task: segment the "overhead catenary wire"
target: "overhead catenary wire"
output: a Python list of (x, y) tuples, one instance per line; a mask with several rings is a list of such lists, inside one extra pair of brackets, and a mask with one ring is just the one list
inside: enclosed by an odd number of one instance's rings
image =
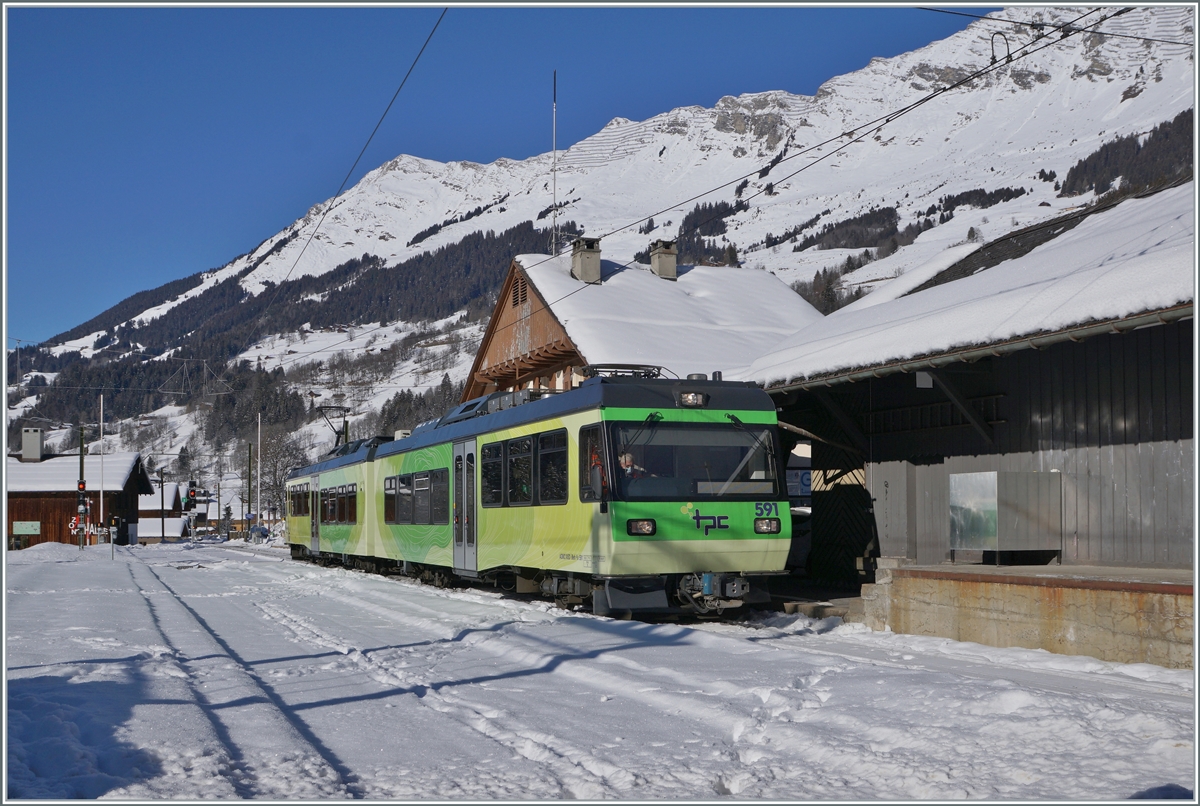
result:
[[(973, 14), (965, 12), (919, 6), (917, 10), (933, 12), (965, 17), (994, 22), (1028, 27), (1035, 30), (1041, 30), (1045, 24), (1033, 22)], [(1091, 33), (1105, 36), (1189, 47), (1193, 47), (1195, 43), (1187, 43), (1164, 39), (1117, 33), (1109, 31), (1092, 30)], [(1133, 8), (1125, 8), (1117, 11), (1106, 18), (1110, 19), (1133, 10)]]
[[(838, 147), (779, 180), (783, 182), (827, 159), (880, 130), (886, 125), (898, 119), (940, 96), (972, 82), (1021, 58), (1025, 58), (1045, 48), (1062, 44), (1062, 39), (1048, 42), (1037, 48), (1021, 54), (1029, 45), (1023, 47), (1007, 61), (988, 65), (949, 85), (938, 89), (912, 103), (860, 124), (847, 131), (801, 150), (794, 154), (780, 159), (778, 164), (792, 160), (836, 142), (846, 137), (852, 138)], [(689, 198), (609, 231), (598, 237), (603, 238), (623, 231), (645, 222), (649, 219), (680, 208), (685, 205), (757, 175), (760, 171), (751, 171)], [(1081, 20), (1099, 11), (1093, 9), (1054, 29), (1059, 30), (1072, 28)], [(587, 284), (546, 304), (551, 306), (587, 288)], [(694, 225), (690, 232), (694, 232), (719, 217), (714, 215)], [(765, 187), (746, 198), (747, 203), (766, 192)], [(524, 268), (532, 268), (555, 258), (548, 257)], [(503, 328), (514, 327), (527, 316), (517, 318)], [(1070, 34), (1084, 32), (1089, 26), (1078, 29), (1071, 29)], [(633, 264), (632, 260), (620, 266), (626, 269)]]
[(283, 279), (276, 287), (275, 293), (259, 314), (260, 319), (277, 298), (282, 286), (291, 276), (303, 255), (319, 230), (329, 212), (336, 204), (366, 151), (408, 80), (448, 10), (447, 6), (441, 13), (385, 109), (335, 194), (330, 200), (317, 223), (312, 229), (308, 237), (292, 265)]
[[(1066, 38), (1087, 31), (1101, 21), (1076, 28), (1083, 19), (1098, 13), (1101, 9), (1092, 9), (1063, 24), (1049, 26), (1052, 31), (1065, 32), (1065, 37), (1042, 43), (1040, 39), (1021, 47), (1010, 59), (986, 66), (947, 86), (938, 88), (906, 106), (893, 110), (779, 160), (777, 164), (793, 160), (849, 137), (846, 142), (779, 180), (784, 182), (826, 160), (936, 98), (941, 96), (1046, 48), (1063, 44)], [(599, 237), (604, 238), (641, 224), (652, 218), (677, 209), (758, 174), (760, 169), (734, 178), (688, 198), (606, 232)], [(279, 364), (291, 364), (349, 341), (348, 339), (309, 353), (290, 356)], [(588, 285), (584, 285), (554, 300), (547, 302), (547, 306), (552, 306), (586, 289)], [(532, 315), (532, 313), (517, 318), (496, 331), (513, 327)], [(695, 224), (689, 232), (693, 232), (721, 216), (713, 216)], [(557, 257), (549, 256), (524, 268), (533, 268)], [(747, 203), (766, 192), (764, 188), (746, 198)], [(363, 331), (359, 335), (366, 335), (385, 326), (381, 325), (375, 329)], [(627, 268), (633, 265), (632, 259), (619, 267)], [(396, 378), (415, 373), (416, 369), (400, 374)], [(1134, 9), (1124, 9), (1117, 13), (1123, 14)]]
[[(1135, 10), (1131, 8), (1124, 8), (1096, 22), (1079, 28), (1074, 27), (1083, 19), (1099, 12), (1101, 9), (1093, 9), (1062, 25), (1049, 25), (1050, 31), (1062, 32), (1062, 38), (1042, 43), (1043, 36), (1031, 43), (1021, 47), (1009, 59), (986, 66), (950, 85), (939, 88), (910, 104), (866, 122), (858, 124), (853, 128), (780, 159), (775, 164), (793, 160), (849, 137), (849, 139), (830, 152), (821, 156), (778, 181), (785, 182), (800, 173), (839, 153), (854, 144), (860, 142), (869, 135), (878, 132), (884, 126), (913, 111), (931, 100), (961, 87), (996, 70), (1002, 69), (1012, 62), (1025, 58), (1048, 47), (1062, 44), (1066, 38), (1078, 33), (1090, 32), (1092, 28), (1111, 18)], [(679, 209), (683, 206), (708, 196), (718, 191), (759, 174), (761, 170), (754, 170), (683, 200), (674, 203), (660, 210), (608, 231), (599, 237), (603, 238), (618, 233), (645, 222), (649, 219)], [(330, 351), (337, 346), (350, 342), (357, 338), (392, 326), (390, 322), (374, 328), (362, 330), (356, 336), (312, 350), (283, 358), (279, 361), (280, 368), (308, 359), (317, 354)], [(582, 285), (578, 288), (546, 304), (551, 306), (586, 289), (588, 285)], [(704, 225), (721, 216), (713, 216), (694, 225), (689, 233), (699, 230)], [(393, 380), (423, 371), (415, 367), (393, 377)], [(353, 172), (353, 168), (337, 194), (326, 208), (326, 214), (344, 188), (345, 182)], [(766, 192), (765, 188), (750, 195), (745, 201), (747, 203)], [(551, 256), (524, 268), (532, 268), (555, 258)], [(525, 319), (528, 314), (503, 327), (513, 327)], [(298, 256), (284, 281), (291, 275), (299, 261)], [(420, 52), (405, 77), (405, 82), (420, 56)], [(388, 384), (395, 388), (422, 388), (419, 386), (401, 386)], [(427, 45), (437, 27), (436, 23), (425, 43)], [(632, 260), (620, 266), (626, 269), (633, 264)], [(280, 293), (282, 282), (276, 289), (276, 296)], [(365, 145), (358, 159), (365, 153)], [(397, 91), (396, 96), (403, 86), (403, 81)], [(989, 17), (980, 17), (980, 19), (996, 19)], [(274, 296), (267, 307), (276, 300)], [(443, 18), (439, 16), (438, 25)], [(1031, 47), (1040, 43), (1040, 47)], [(176, 359), (180, 360), (197, 360), (195, 359)], [(438, 388), (432, 385), (426, 388)], [(355, 165), (359, 162), (356, 158)], [(313, 234), (317, 231), (314, 227)]]

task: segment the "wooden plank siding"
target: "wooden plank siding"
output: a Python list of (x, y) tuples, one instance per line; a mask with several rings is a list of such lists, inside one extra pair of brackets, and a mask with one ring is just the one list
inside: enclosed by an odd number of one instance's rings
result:
[[(1063, 472), (1064, 563), (1151, 567), (1188, 568), (1194, 564), (1193, 323), (1191, 319), (1125, 333), (1103, 335), (939, 369), (992, 427), (995, 440), (990, 444), (964, 417), (941, 406), (948, 398), (939, 388), (919, 389), (910, 374), (898, 374), (830, 387), (824, 391), (841, 409), (851, 414), (869, 441), (866, 463), (907, 462), (915, 466), (915, 559), (921, 564), (942, 562), (949, 554), (948, 474), (980, 470)], [(848, 437), (808, 392), (780, 399), (782, 419), (844, 443)]]
[[(35, 521), (40, 523), (40, 534), (24, 536), (22, 543), (26, 547), (46, 542), (55, 542), (78, 545), (80, 536), (70, 533), (70, 522), (77, 514), (77, 492), (65, 492), (9, 493), (7, 497), (7, 535), (11, 538), (14, 534), (13, 522), (18, 521)], [(113, 517), (121, 518), (125, 524), (138, 522), (136, 483), (132, 479), (128, 487), (120, 492), (107, 491), (104, 495), (104, 516), (106, 521)], [(100, 512), (99, 492), (87, 492), (93, 519), (98, 523)]]
[(546, 388), (555, 388), (554, 374), (565, 370), (563, 388), (573, 388), (573, 368), (582, 367), (586, 362), (546, 302), (518, 265), (513, 260), (477, 354), (462, 398), (466, 401), (498, 390), (517, 389), (532, 381), (538, 384), (544, 379)]

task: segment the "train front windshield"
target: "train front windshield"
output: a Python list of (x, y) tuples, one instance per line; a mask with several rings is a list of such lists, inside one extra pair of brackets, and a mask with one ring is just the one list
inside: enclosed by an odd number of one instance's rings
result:
[(611, 427), (613, 493), (617, 499), (629, 501), (708, 500), (760, 500), (780, 497), (775, 438), (772, 429), (758, 424), (715, 424), (654, 422), (649, 420), (641, 423), (614, 423)]

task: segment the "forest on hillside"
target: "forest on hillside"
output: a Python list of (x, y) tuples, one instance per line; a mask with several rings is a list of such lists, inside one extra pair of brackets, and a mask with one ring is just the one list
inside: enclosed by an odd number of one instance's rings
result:
[[(87, 361), (76, 351), (55, 356), (45, 349), (21, 349), (19, 361), (8, 361), (8, 384), (18, 384), (22, 373), (36, 371), (60, 373), (51, 385), (10, 394), (10, 406), (28, 391), (42, 393), (29, 416), (55, 422), (95, 422), (98, 396), (104, 393), (108, 418), (128, 418), (168, 405), (199, 406), (210, 403), (203, 385), (175, 390), (182, 361), (204, 362), (229, 387), (205, 422), (205, 436), (213, 440), (242, 439), (259, 414), (285, 431), (318, 416), (293, 388), (295, 379), (232, 359), (266, 336), (314, 328), (397, 321), (432, 322), (465, 310), (469, 321), (486, 319), (514, 254), (548, 252), (550, 232), (528, 221), (501, 232), (475, 231), (458, 242), (430, 250), (393, 266), (367, 252), (324, 274), (288, 280), (251, 297), (239, 283), (246, 274), (293, 241), (296, 232), (287, 230), (247, 268), (175, 308), (167, 316), (136, 326), (121, 324), (144, 310), (197, 288), (211, 272), (197, 273), (139, 293), (55, 339), (60, 341), (101, 331), (93, 346), (102, 350)], [(1025, 188), (980, 188), (944, 195), (903, 227), (896, 207), (878, 207), (838, 221), (828, 221), (829, 209), (802, 219), (750, 249), (792, 244), (794, 250), (841, 248), (862, 250), (792, 287), (821, 311), (830, 312), (858, 297), (842, 286), (842, 275), (911, 243), (921, 232), (951, 219), (960, 206), (986, 208), (1022, 196)], [(1071, 167), (1057, 186), (1064, 197), (1093, 191), (1107, 199), (1190, 178), (1193, 168), (1193, 110), (1188, 110), (1142, 134), (1113, 139)], [(741, 196), (748, 183), (741, 183), (730, 202), (703, 202), (687, 213), (677, 229), (679, 263), (738, 263), (737, 245), (727, 240), (727, 219), (748, 209)], [(396, 397), (370, 424), (386, 432), (418, 418), (428, 419), (447, 397), (440, 386), (435, 392)], [(480, 207), (423, 233), (422, 241), (446, 226), (474, 218), (486, 208)], [(399, 361), (411, 343), (369, 358), (375, 362)], [(11, 445), (25, 420), (18, 418), (7, 423)], [(1041, 182), (1057, 181), (1058, 173), (1044, 168), (1036, 175)], [(558, 225), (567, 236), (582, 234), (572, 221)], [(643, 232), (655, 230), (651, 220)]]
[[(170, 314), (137, 327), (113, 325), (93, 346), (104, 349), (97, 357), (84, 361), (78, 352), (55, 357), (45, 350), (24, 351), (20, 369), (59, 372), (58, 378), (39, 398), (36, 417), (63, 422), (95, 421), (98, 395), (105, 394), (108, 417), (126, 418), (167, 405), (195, 405), (204, 397), (201, 388), (173, 395), (164, 391), (184, 360), (207, 361), (234, 391), (218, 399), (222, 411), (230, 415), (230, 424), (221, 428), (222, 436), (241, 434), (249, 421), (242, 416), (247, 406), (285, 424), (310, 416), (303, 404), (288, 397), (282, 385), (255, 376), (259, 370), (245, 363), (227, 363), (265, 336), (298, 331), (305, 325), (315, 328), (378, 322), (438, 320), (465, 309), (471, 321), (488, 317), (513, 255), (546, 251), (551, 233), (526, 222), (501, 232), (474, 232), (459, 242), (426, 252), (392, 267), (370, 253), (349, 261), (323, 275), (302, 277), (269, 287), (251, 297), (233, 276), (174, 308)], [(561, 233), (581, 234), (573, 221), (559, 224)], [(17, 365), (9, 361), (9, 384), (18, 382)], [(9, 423), (9, 434), (19, 434), (20, 420)], [(196, 285), (170, 287), (171, 296)], [(150, 360), (170, 350), (172, 360)], [(112, 310), (131, 308), (129, 299)], [(115, 321), (108, 311), (103, 318)]]

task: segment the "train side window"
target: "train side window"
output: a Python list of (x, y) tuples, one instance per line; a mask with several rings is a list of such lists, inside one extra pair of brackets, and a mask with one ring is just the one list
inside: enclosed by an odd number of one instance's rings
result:
[(384, 522), (389, 524), (396, 523), (396, 487), (397, 477), (392, 476), (384, 478)]
[(397, 510), (395, 522), (404, 524), (413, 523), (412, 474), (397, 476)]
[(581, 428), (579, 432), (580, 486), (580, 501), (584, 502), (601, 500), (603, 491), (607, 484), (601, 428), (598, 424)]
[(430, 524), (430, 476), (428, 472), (413, 474), (413, 500), (414, 506), (413, 523), (420, 524)]
[(347, 513), (346, 522), (352, 524), (357, 524), (357, 484), (352, 484), (347, 486)]
[(529, 505), (532, 501), (532, 457), (533, 437), (523, 437), (507, 441), (507, 503), (511, 506)]
[(346, 489), (345, 485), (340, 485), (336, 491), (336, 513), (335, 522), (340, 523), (344, 523), (346, 518)]
[(430, 475), (431, 509), (431, 523), (436, 524), (449, 524), (449, 472), (447, 468), (431, 470)]
[(567, 466), (568, 458), (566, 429), (538, 435), (537, 474), (537, 504), (563, 504), (567, 502), (568, 493)]
[(322, 523), (332, 523), (336, 521), (336, 488), (327, 488), (321, 491), (322, 499)]
[(485, 507), (497, 507), (503, 505), (503, 448), (502, 443), (497, 442), (483, 445), (480, 451), (480, 475), (481, 493), (480, 504)]

